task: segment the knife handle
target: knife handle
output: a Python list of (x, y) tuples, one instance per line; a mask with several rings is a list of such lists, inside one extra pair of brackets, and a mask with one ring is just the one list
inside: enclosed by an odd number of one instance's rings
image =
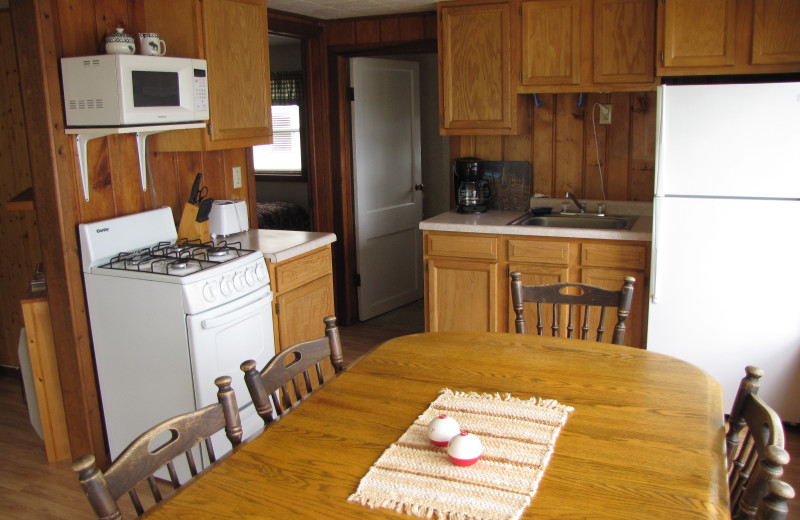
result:
[(200, 185), (202, 178), (202, 173), (197, 173), (197, 174), (192, 186), (188, 202), (195, 205), (198, 201), (198, 197)]

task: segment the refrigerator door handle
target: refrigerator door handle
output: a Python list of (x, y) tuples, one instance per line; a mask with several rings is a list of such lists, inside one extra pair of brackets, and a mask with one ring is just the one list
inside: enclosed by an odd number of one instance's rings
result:
[(658, 264), (661, 236), (660, 228), (663, 224), (661, 218), (661, 209), (663, 201), (661, 197), (655, 196), (653, 202), (653, 219), (652, 242), (652, 254), (650, 280), (650, 297), (653, 304), (658, 304), (658, 283), (659, 279), (658, 272)]

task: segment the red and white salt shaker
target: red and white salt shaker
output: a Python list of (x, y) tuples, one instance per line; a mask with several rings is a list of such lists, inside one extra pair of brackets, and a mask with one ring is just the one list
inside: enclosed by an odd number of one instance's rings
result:
[(452, 438), (448, 446), (448, 454), (451, 461), (458, 466), (469, 466), (475, 464), (481, 457), (483, 450), (482, 443), (478, 437), (463, 430), (460, 434)]
[(429, 423), (428, 432), (429, 440), (434, 444), (441, 447), (445, 447), (453, 437), (459, 435), (460, 431), (460, 427), (455, 419), (444, 414), (434, 419)]

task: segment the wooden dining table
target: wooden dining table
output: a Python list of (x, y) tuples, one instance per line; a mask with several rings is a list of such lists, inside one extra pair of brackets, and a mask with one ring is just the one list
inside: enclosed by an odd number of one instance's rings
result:
[(240, 519), (261, 518), (391, 519), (415, 517), (385, 509), (373, 509), (347, 500), (376, 460), (440, 394), (441, 389), (551, 399), (574, 408), (557, 439), (554, 450), (535, 494), (522, 519), (729, 519), (725, 461), (723, 409), (720, 385), (697, 367), (671, 357), (634, 348), (585, 341), (501, 333), (440, 333), (413, 334), (385, 342), (256, 437), (245, 443), (210, 470), (147, 513), (147, 519)]

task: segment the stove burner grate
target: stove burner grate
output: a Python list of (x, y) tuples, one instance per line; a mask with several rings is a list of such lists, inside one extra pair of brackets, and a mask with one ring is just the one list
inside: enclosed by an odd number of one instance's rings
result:
[(184, 276), (195, 272), (222, 264), (253, 252), (252, 250), (243, 249), (241, 242), (228, 243), (224, 241), (217, 244), (210, 242), (202, 243), (198, 240), (191, 241), (183, 239), (175, 243), (167, 242), (162, 242), (154, 246), (133, 251), (121, 252), (107, 263), (99, 267), (113, 269), (143, 271), (176, 276)]

